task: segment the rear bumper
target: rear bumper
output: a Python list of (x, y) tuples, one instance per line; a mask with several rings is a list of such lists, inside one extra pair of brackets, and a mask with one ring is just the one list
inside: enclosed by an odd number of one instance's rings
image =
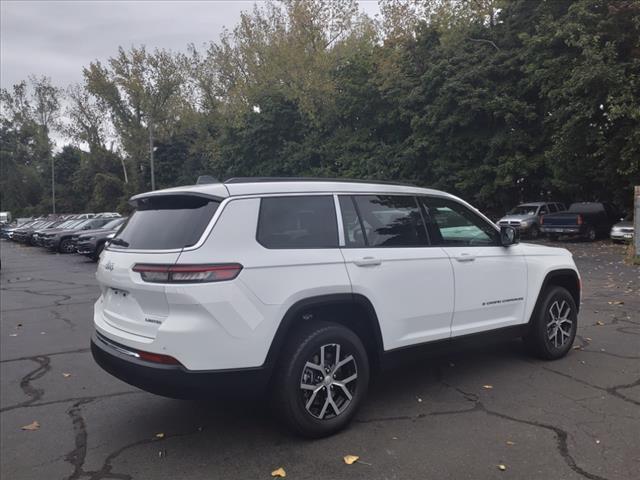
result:
[(541, 226), (540, 229), (541, 233), (556, 235), (582, 235), (586, 233), (583, 228), (579, 226)]
[(184, 366), (158, 364), (139, 359), (134, 356), (135, 351), (130, 348), (108, 339), (99, 333), (95, 332), (91, 340), (91, 350), (94, 359), (103, 369), (115, 377), (129, 384), (154, 394), (175, 398), (192, 399), (213, 397), (224, 398), (234, 397), (249, 392), (253, 395), (264, 390), (268, 384), (270, 373), (267, 368), (262, 367), (232, 370), (196, 371), (188, 370)]

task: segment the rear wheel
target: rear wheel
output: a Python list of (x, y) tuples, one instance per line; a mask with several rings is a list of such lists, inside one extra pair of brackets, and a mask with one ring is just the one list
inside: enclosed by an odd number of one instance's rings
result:
[(577, 330), (577, 308), (571, 294), (564, 287), (552, 286), (544, 291), (542, 301), (535, 311), (531, 320), (528, 333), (524, 338), (526, 345), (533, 354), (540, 358), (550, 360), (561, 358), (570, 350), (575, 338)]
[(369, 381), (369, 364), (366, 351), (359, 337), (352, 331), (341, 325), (327, 322), (315, 322), (297, 330), (289, 340), (279, 361), (274, 382), (274, 406), (281, 419), (294, 431), (306, 437), (317, 438), (333, 434), (346, 426), (352, 419), (366, 394)]
[(597, 237), (597, 235), (596, 231), (594, 227), (590, 226), (587, 230), (585, 235), (588, 241), (595, 241)]

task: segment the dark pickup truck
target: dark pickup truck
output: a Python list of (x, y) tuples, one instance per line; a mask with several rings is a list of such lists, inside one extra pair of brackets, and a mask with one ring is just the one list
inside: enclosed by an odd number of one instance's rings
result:
[(567, 211), (551, 214), (544, 215), (541, 220), (540, 230), (550, 238), (555, 239), (562, 235), (571, 236), (579, 236), (592, 241), (600, 236), (604, 236), (608, 234), (613, 224), (617, 223), (621, 219), (621, 214), (611, 203), (591, 202), (572, 203)]

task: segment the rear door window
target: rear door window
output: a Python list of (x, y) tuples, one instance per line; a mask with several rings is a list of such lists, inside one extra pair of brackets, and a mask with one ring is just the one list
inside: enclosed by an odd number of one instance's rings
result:
[(179, 249), (193, 245), (197, 243), (219, 206), (219, 201), (206, 197), (191, 195), (165, 195), (167, 196), (148, 197), (138, 200), (135, 211), (129, 218), (127, 222), (116, 237), (124, 241), (121, 245), (115, 244), (119, 248), (161, 250)]
[[(361, 246), (361, 237), (367, 247), (405, 247), (428, 246), (427, 236), (422, 214), (415, 197), (411, 196), (376, 195), (358, 195), (352, 197), (360, 222), (360, 231), (354, 221), (343, 214), (343, 219), (345, 230), (345, 240), (348, 247), (351, 241), (353, 246)], [(349, 214), (349, 209), (345, 213)]]
[(260, 208), (257, 235), (258, 242), (266, 248), (275, 249), (305, 249), (338, 248), (338, 234), (334, 198), (328, 195), (318, 195), (316, 196), (298, 196), (270, 197), (262, 198)]

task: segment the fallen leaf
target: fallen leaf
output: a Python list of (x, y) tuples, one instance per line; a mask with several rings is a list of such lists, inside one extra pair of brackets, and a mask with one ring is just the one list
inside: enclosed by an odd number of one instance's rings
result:
[(575, 350), (581, 350), (582, 348), (582, 346), (580, 345), (576, 345), (572, 347)]
[(17, 337), (18, 335), (14, 333), (9, 335), (9, 336), (13, 337)]
[(500, 464), (498, 465), (497, 466), (500, 471), (505, 471), (507, 469), (506, 465), (502, 464)]
[(279, 477), (283, 478), (286, 477), (286, 473), (284, 469), (284, 468), (281, 467), (271, 472), (271, 476), (274, 477)]
[(589, 337), (587, 337), (584, 339), (588, 342), (590, 342), (593, 340)]
[(596, 440), (595, 442), (596, 444), (600, 444), (600, 440)]
[(23, 326), (22, 323), (18, 323), (17, 326), (17, 328), (19, 328)]
[(515, 442), (511, 441), (506, 441), (506, 444), (509, 446), (514, 446), (515, 444)]
[(165, 437), (165, 434), (161, 432), (155, 435), (156, 438), (161, 439)]
[(47, 333), (43, 331), (39, 333), (42, 335), (45, 335)]
[(608, 304), (611, 305), (622, 305), (625, 303), (622, 301), (609, 301)]
[(493, 389), (493, 386), (491, 385), (483, 385), (483, 388), (486, 389)]
[(421, 403), (422, 402), (422, 398), (418, 397), (417, 399), (418, 403)]
[(62, 374), (64, 378), (69, 378), (71, 375), (71, 373), (64, 373)]
[(354, 455), (348, 455), (344, 456), (344, 461), (347, 465), (351, 465), (359, 460), (359, 457)]
[(599, 321), (596, 322), (596, 325), (601, 326), (605, 325), (604, 322), (603, 322), (599, 320)]
[(39, 429), (40, 427), (40, 425), (38, 421), (33, 421), (32, 423), (21, 427), (22, 430), (29, 431), (34, 431)]

